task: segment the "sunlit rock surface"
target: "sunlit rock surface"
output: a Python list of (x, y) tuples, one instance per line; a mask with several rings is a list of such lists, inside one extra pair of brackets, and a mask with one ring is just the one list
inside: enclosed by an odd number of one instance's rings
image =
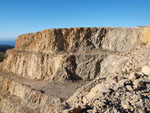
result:
[(31, 33), (18, 36), (15, 48), (7, 51), (4, 60), (0, 65), (0, 111), (3, 113), (80, 113), (85, 112), (89, 113), (110, 112), (118, 113), (127, 112), (133, 112), (137, 113), (142, 112), (150, 112), (150, 83), (149, 68), (144, 67), (150, 67), (150, 50), (149, 46), (150, 42), (150, 27), (123, 28), (99, 27), (101, 28), (75, 28), (49, 29), (35, 33)]

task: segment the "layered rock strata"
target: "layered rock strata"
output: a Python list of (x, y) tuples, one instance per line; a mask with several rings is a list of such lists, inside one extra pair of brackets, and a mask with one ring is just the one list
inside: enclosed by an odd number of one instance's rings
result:
[(50, 29), (35, 33), (32, 33), (21, 35), (17, 39), (15, 48), (7, 51), (4, 60), (0, 65), (1, 69), (0, 78), (0, 111), (4, 113), (62, 113), (75, 113), (86, 112), (90, 113), (105, 112), (112, 112), (116, 113), (121, 112), (133, 112), (138, 113), (139, 111), (144, 112), (150, 112), (150, 96), (149, 85), (150, 83), (148, 71), (144, 68), (149, 69), (150, 53), (149, 45), (150, 43), (150, 27), (120, 28), (106, 28), (76, 28), (54, 29)]
[[(86, 80), (95, 78), (99, 74), (100, 70), (100, 64), (103, 58), (100, 54), (95, 55), (95, 53), (99, 52), (100, 50), (122, 52), (127, 52), (141, 47), (141, 43), (149, 44), (149, 40), (149, 27), (139, 27), (135, 28), (79, 28), (59, 29), (55, 29), (45, 30), (40, 32), (27, 34), (19, 36), (16, 42), (15, 49), (7, 51), (3, 65), (3, 69), (17, 74), (21, 76), (33, 79), (46, 80), (50, 81), (54, 79), (59, 79), (58, 81), (62, 81), (60, 79), (82, 79)], [(60, 73), (65, 75), (60, 77)], [(94, 54), (90, 55), (92, 51)]]

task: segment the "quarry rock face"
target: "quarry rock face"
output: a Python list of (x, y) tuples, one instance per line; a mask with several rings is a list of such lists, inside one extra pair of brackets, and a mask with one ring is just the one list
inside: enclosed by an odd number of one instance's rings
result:
[[(68, 51), (66, 52), (75, 51), (87, 51), (95, 49), (100, 49), (114, 51), (127, 51), (131, 50), (135, 48), (136, 44), (139, 40), (139, 37), (143, 37), (140, 39), (144, 41), (142, 42), (148, 43), (148, 40), (145, 35), (148, 35), (148, 31), (143, 30), (143, 32), (141, 32), (141, 28), (71, 28), (67, 29), (54, 29), (46, 30), (32, 34), (32, 33), (19, 36), (17, 40), (16, 39), (16, 44), (15, 48), (16, 50), (27, 51), (37, 52), (48, 53), (52, 53), (62, 51)], [(130, 42), (130, 46), (128, 45)]]
[(149, 72), (150, 50), (149, 46), (150, 42), (150, 27), (121, 28), (102, 27), (98, 28), (73, 28), (51, 29), (46, 30), (35, 33), (31, 33), (18, 36), (15, 48), (7, 51), (4, 60), (0, 65), (0, 111), (3, 113), (83, 113), (85, 112), (92, 113), (115, 112), (113, 113), (132, 112), (138, 113), (150, 112), (150, 79)]

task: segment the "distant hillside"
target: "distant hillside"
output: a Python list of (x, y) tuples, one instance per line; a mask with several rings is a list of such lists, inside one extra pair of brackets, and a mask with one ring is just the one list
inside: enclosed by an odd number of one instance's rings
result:
[(5, 55), (6, 50), (14, 48), (14, 46), (6, 45), (0, 45), (0, 62), (2, 62), (4, 58), (4, 53)]
[(0, 52), (5, 52), (6, 50), (14, 48), (14, 46), (6, 45), (0, 45)]

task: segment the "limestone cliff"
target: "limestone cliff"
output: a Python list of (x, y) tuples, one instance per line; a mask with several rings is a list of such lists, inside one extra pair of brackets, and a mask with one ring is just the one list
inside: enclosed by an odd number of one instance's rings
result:
[[(45, 30), (40, 32), (27, 34), (19, 36), (16, 42), (15, 49), (7, 51), (3, 65), (3, 69), (17, 74), (27, 78), (43, 80), (43, 79), (47, 80), (60, 79), (60, 78), (64, 79), (69, 77), (79, 79), (92, 79), (97, 76), (100, 71), (100, 65), (103, 56), (100, 54), (96, 55), (97, 51), (103, 50), (121, 52), (125, 52), (133, 50), (140, 47), (141, 45), (140, 38), (144, 43), (148, 43), (148, 37), (149, 37), (147, 28), (138, 27), (136, 28), (79, 28), (59, 29), (55, 29)], [(63, 78), (58, 75), (64, 73)], [(95, 51), (94, 55), (89, 54), (93, 51)], [(85, 63), (88, 65), (86, 67)]]
[[(150, 112), (149, 96), (150, 92), (149, 91), (150, 75), (148, 70), (145, 75), (145, 67), (142, 72), (142, 67), (147, 66), (149, 71), (150, 50), (149, 48), (150, 40), (150, 27), (121, 28), (101, 27), (99, 28), (75, 28), (49, 29), (35, 33), (31, 33), (18, 36), (15, 48), (7, 51), (4, 60), (0, 65), (1, 69), (0, 78), (0, 110), (4, 113), (62, 113), (74, 113), (87, 112), (91, 113), (102, 112), (137, 112), (141, 110), (144, 112)], [(136, 101), (132, 98), (138, 99)]]
[[(40, 32), (27, 34), (19, 36), (16, 42), (16, 46), (15, 48), (16, 50), (25, 51), (39, 52), (46, 53), (52, 53), (62, 51), (72, 52), (73, 51), (87, 51), (95, 49), (100, 49), (114, 51), (127, 51), (131, 50), (135, 48), (136, 44), (139, 40), (140, 37), (146, 37), (147, 35), (147, 30), (138, 27), (136, 28), (79, 28), (53, 29), (45, 30)], [(146, 39), (144, 38), (144, 40), (148, 40)], [(130, 42), (130, 47), (129, 45)]]

